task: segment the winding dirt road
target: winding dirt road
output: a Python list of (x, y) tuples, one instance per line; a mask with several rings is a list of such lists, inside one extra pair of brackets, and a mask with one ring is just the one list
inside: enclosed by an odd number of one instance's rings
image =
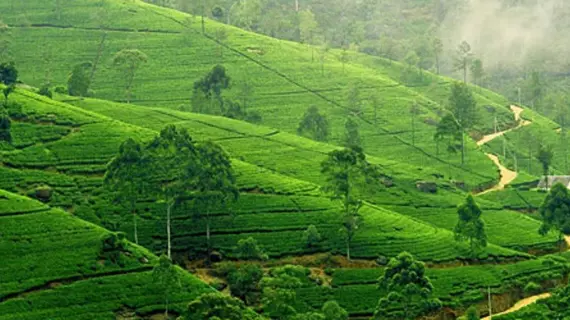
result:
[[(552, 295), (549, 293), (546, 293), (542, 294), (526, 298), (517, 302), (514, 306), (507, 310), (503, 312), (493, 315), (493, 317), (507, 314), (515, 312), (525, 307), (537, 302), (539, 300), (545, 299), (550, 297)], [(492, 318), (488, 316), (484, 318), (481, 319), (484, 320), (491, 320)]]
[[(485, 155), (487, 155), (495, 164), (499, 169), (501, 178), (498, 184), (493, 187), (482, 192), (477, 195), (482, 195), (490, 192), (502, 190), (509, 184), (517, 178), (518, 174), (517, 172), (510, 170), (501, 164), (498, 156), (489, 153)], [(515, 127), (507, 130), (484, 136), (482, 139), (477, 142), (477, 145), (480, 146), (490, 142), (495, 139), (504, 135), (509, 132), (531, 124), (532, 122), (525, 120), (521, 119), (521, 114), (524, 110), (523, 108), (513, 105), (512, 104), (510, 108), (514, 115), (515, 119), (519, 124)]]

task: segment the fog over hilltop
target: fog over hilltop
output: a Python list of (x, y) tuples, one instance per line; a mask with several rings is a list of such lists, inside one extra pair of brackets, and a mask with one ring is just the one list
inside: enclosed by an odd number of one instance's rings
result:
[(474, 53), (485, 61), (488, 68), (493, 68), (499, 65), (506, 67), (519, 67), (523, 64), (529, 64), (546, 69), (554, 68), (554, 64), (548, 61), (557, 60), (556, 68), (567, 65), (566, 53), (569, 45), (561, 34), (565, 24), (568, 24), (565, 14), (570, 6), (569, 1), (561, 0), (508, 1), (502, 0), (468, 0), (462, 5), (450, 10), (440, 28), (441, 36), (445, 43), (447, 49), (452, 49), (459, 43), (464, 40), (471, 44)]

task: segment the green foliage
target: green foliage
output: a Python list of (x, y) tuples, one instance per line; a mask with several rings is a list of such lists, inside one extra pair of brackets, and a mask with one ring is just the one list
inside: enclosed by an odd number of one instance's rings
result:
[(350, 259), (350, 244), (361, 222), (362, 216), (358, 213), (362, 205), (362, 201), (356, 197), (358, 188), (361, 186), (363, 181), (371, 182), (379, 176), (376, 167), (367, 162), (365, 154), (357, 147), (340, 150), (336, 150), (329, 153), (327, 159), (321, 163), (321, 171), (324, 175), (326, 180), (324, 187), (325, 191), (330, 194), (333, 200), (341, 200), (343, 207), (342, 214), (346, 243), (346, 250), (347, 258)]
[(5, 142), (10, 143), (12, 142), (11, 125), (11, 120), (8, 114), (4, 109), (5, 108), (1, 108), (0, 111), (0, 142)]
[(303, 241), (305, 242), (307, 247), (312, 248), (313, 248), (319, 245), (322, 239), (321, 235), (318, 230), (316, 226), (312, 225), (311, 225), (304, 231), (303, 236)]
[(538, 284), (534, 282), (531, 281), (526, 284), (523, 290), (525, 294), (529, 295), (538, 294), (542, 289), (542, 287)]
[(100, 254), (101, 258), (105, 260), (114, 264), (118, 264), (122, 266), (124, 263), (123, 259), (123, 255), (127, 250), (127, 243), (124, 233), (112, 233), (105, 236), (102, 241), (102, 249)]
[(553, 229), (558, 232), (560, 245), (562, 245), (562, 238), (564, 234), (570, 234), (570, 197), (568, 189), (563, 184), (556, 184), (551, 188), (549, 193), (540, 207), (539, 211), (542, 218), (542, 224), (539, 230), (540, 235), (545, 235)]
[(236, 249), (236, 253), (239, 258), (243, 260), (265, 260), (269, 257), (265, 254), (263, 249), (259, 246), (256, 240), (252, 237), (247, 237), (249, 238), (242, 239), (238, 241)]
[(454, 69), (457, 71), (462, 71), (463, 75), (464, 83), (467, 83), (467, 72), (469, 68), (472, 58), (471, 46), (465, 40), (457, 47), (454, 59)]
[(345, 125), (344, 146), (347, 148), (361, 148), (362, 143), (361, 140), (358, 123), (351, 117), (346, 120)]
[(246, 308), (242, 301), (235, 298), (229, 297), (219, 293), (207, 293), (199, 297), (188, 305), (187, 311), (183, 320), (209, 320), (213, 319), (226, 320), (252, 320), (260, 318), (250, 310)]
[(53, 97), (53, 93), (49, 85), (43, 85), (39, 90), (38, 94), (39, 94), (46, 97), (51, 98)]
[(320, 113), (318, 107), (312, 106), (307, 109), (297, 129), (297, 133), (300, 135), (305, 135), (315, 140), (320, 141), (327, 141), (330, 133), (329, 130), (329, 124), (327, 119), (325, 115)]
[(388, 295), (380, 299), (374, 314), (374, 319), (414, 319), (425, 313), (436, 309), (440, 307), (440, 302), (437, 300), (431, 300), (430, 298), (434, 289), (429, 278), (425, 274), (425, 267), (423, 263), (415, 260), (413, 256), (405, 252), (391, 259), (383, 275), (378, 279), (379, 287), (388, 291)]
[(137, 201), (144, 197), (144, 194), (149, 188), (145, 173), (147, 168), (142, 159), (142, 146), (133, 139), (129, 139), (120, 145), (119, 153), (107, 166), (104, 181), (105, 185), (115, 197), (115, 199), (125, 205), (133, 216), (134, 235), (135, 243), (138, 243), (137, 217), (136, 206)]
[(322, 310), (322, 312), (325, 320), (348, 320), (348, 313), (335, 301), (328, 301), (323, 305)]
[[(462, 131), (459, 125), (452, 115), (449, 114), (443, 117), (440, 121), (437, 126), (437, 130), (434, 136), (434, 140), (438, 143), (438, 149), (439, 147), (439, 143), (441, 142), (445, 143), (448, 152), (456, 153), (458, 149), (461, 150), (462, 135)], [(438, 155), (440, 150), (437, 150)]]
[(90, 80), (89, 73), (92, 67), (92, 64), (88, 62), (82, 63), (75, 66), (69, 76), (67, 83), (67, 89), (69, 95), (74, 96), (85, 97), (89, 95)]
[(468, 130), (474, 126), (478, 122), (476, 109), (477, 103), (470, 89), (466, 84), (456, 82), (452, 85), (450, 98), (448, 107), (458, 124), (463, 130)]
[[(213, 69), (202, 78), (194, 83), (194, 88), (192, 100), (192, 106), (194, 112), (213, 114), (226, 114), (226, 109), (222, 95), (223, 91), (231, 87), (231, 78), (227, 75), (225, 66), (220, 65), (215, 65)], [(216, 107), (220, 109), (216, 111)]]
[(485, 224), (481, 218), (482, 212), (481, 210), (475, 201), (472, 195), (468, 195), (465, 202), (458, 207), (457, 212), (459, 219), (454, 229), (455, 239), (458, 241), (469, 241), (471, 250), (473, 254), (476, 254), (478, 250), (487, 246), (487, 237), (485, 229)]
[(181, 277), (175, 266), (170, 259), (166, 255), (162, 255), (159, 260), (157, 265), (153, 268), (153, 276), (154, 282), (158, 285), (165, 300), (164, 304), (165, 306), (165, 315), (168, 319), (169, 304), (171, 294), (179, 287), (181, 287)]
[(131, 99), (131, 93), (134, 80), (137, 71), (143, 64), (147, 63), (148, 59), (147, 55), (141, 51), (136, 49), (123, 49), (115, 54), (113, 58), (113, 65), (122, 73), (126, 83), (125, 87), (127, 95), (127, 103), (130, 103)]
[(551, 148), (549, 147), (541, 146), (538, 152), (537, 157), (538, 161), (541, 163), (543, 171), (546, 181), (546, 187), (548, 190), (548, 180), (549, 170), (552, 163), (553, 156), (553, 152)]
[(472, 307), (468, 308), (464, 317), (465, 320), (480, 320), (480, 315), (478, 310), (476, 306), (470, 306)]
[(14, 62), (5, 63), (4, 61), (4, 63), (0, 63), (0, 82), (9, 87), (16, 84), (16, 83), (18, 79), (18, 71), (15, 66)]
[(256, 302), (258, 298), (258, 294), (260, 290), (259, 284), (264, 274), (262, 268), (256, 264), (245, 264), (234, 270), (229, 273), (227, 278), (231, 294), (236, 297), (239, 298), (247, 304), (250, 305)]
[(268, 277), (263, 278), (261, 283), (262, 289), (262, 307), (265, 314), (272, 318), (285, 319), (294, 316), (297, 312), (294, 307), (296, 303), (297, 297), (296, 289), (303, 287), (303, 284), (308, 281), (310, 271), (306, 268), (298, 266), (287, 265), (283, 267), (273, 269)]

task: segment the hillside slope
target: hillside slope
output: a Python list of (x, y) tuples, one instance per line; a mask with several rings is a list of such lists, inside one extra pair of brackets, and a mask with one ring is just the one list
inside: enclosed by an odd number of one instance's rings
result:
[[(351, 52), (345, 65), (339, 62), (340, 51), (324, 51), (320, 62), (319, 49), (258, 35), (210, 21), (206, 22), (206, 34), (202, 34), (199, 20), (182, 13), (141, 3), (110, 0), (95, 3), (82, 0), (73, 0), (66, 4), (57, 16), (50, 4), (36, 0), (12, 6), (0, 4), (3, 13), (1, 19), (11, 27), (12, 51), (22, 53), (14, 57), (21, 71), (23, 81), (38, 87), (46, 81), (45, 70), (49, 70), (51, 83), (64, 84), (69, 72), (75, 64), (87, 61), (96, 62), (92, 87), (97, 97), (120, 101), (124, 99), (124, 79), (111, 63), (113, 54), (124, 48), (137, 48), (149, 55), (149, 62), (140, 68), (135, 81), (133, 102), (137, 104), (188, 109), (193, 83), (217, 64), (224, 64), (234, 81), (233, 89), (226, 94), (229, 99), (241, 100), (240, 89), (247, 82), (253, 89), (248, 98), (248, 109), (260, 113), (264, 125), (295, 134), (301, 116), (309, 106), (316, 105), (328, 115), (331, 126), (331, 143), (341, 144), (345, 119), (353, 116), (359, 121), (363, 145), (369, 154), (434, 170), (444, 174), (447, 179), (464, 182), (469, 189), (485, 188), (497, 178), (497, 171), (492, 162), (481, 153), (473, 141), (468, 142), (467, 165), (459, 166), (459, 155), (440, 152), (432, 138), (435, 132), (434, 124), (444, 110), (451, 80), (422, 72), (421, 79), (411, 82), (400, 77), (411, 72), (407, 66)], [(472, 134), (476, 136), (491, 131), (495, 114), (500, 124), (513, 125), (512, 118), (505, 99), (483, 90), (476, 90), (480, 122)], [(356, 111), (349, 108), (348, 97), (352, 88), (358, 88), (362, 106)], [(409, 110), (416, 101), (419, 109), (413, 122)], [(69, 49), (66, 54), (53, 54), (64, 47)], [(25, 9), (29, 12), (24, 18), (18, 13)], [(43, 50), (32, 50), (41, 43)], [(376, 108), (371, 104), (374, 99), (378, 100)], [(49, 44), (47, 39), (57, 39)]]
[[(103, 251), (104, 241), (112, 234), (108, 231), (57, 209), (51, 208), (39, 202), (0, 190), (0, 223), (1, 227), (0, 250), (3, 254), (0, 269), (0, 318), (10, 320), (33, 319), (115, 319), (120, 316), (147, 316), (164, 313), (164, 299), (152, 277), (152, 269), (158, 258), (145, 249), (131, 244), (116, 253), (121, 256), (118, 261), (113, 261)], [(178, 268), (183, 286), (174, 289), (172, 299), (174, 312), (181, 313), (187, 304), (201, 294), (214, 291), (192, 275)]]

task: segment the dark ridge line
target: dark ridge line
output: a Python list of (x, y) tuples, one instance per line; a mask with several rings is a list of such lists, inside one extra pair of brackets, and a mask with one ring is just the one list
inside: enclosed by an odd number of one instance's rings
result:
[(25, 212), (16, 212), (8, 213), (4, 214), (0, 213), (0, 219), (7, 217), (22, 216), (28, 215), (31, 214), (36, 214), (50, 211), (53, 208), (48, 207), (46, 208), (41, 208)]
[(152, 270), (154, 266), (145, 266), (127, 270), (118, 270), (107, 272), (89, 275), (80, 275), (57, 279), (46, 282), (44, 284), (33, 286), (23, 291), (11, 293), (0, 297), (0, 303), (3, 303), (9, 300), (16, 299), (21, 297), (27, 294), (38, 291), (50, 290), (55, 289), (50, 286), (60, 283), (63, 285), (68, 285), (76, 282), (81, 281), (100, 278), (124, 274), (140, 273)]
[[(199, 34), (238, 55), (243, 57), (252, 62), (272, 72), (293, 84), (315, 95), (323, 100), (328, 102), (333, 105), (345, 110), (350, 112), (350, 110), (339, 103), (290, 78), (286, 75), (262, 62), (257, 60), (242, 52), (218, 40), (206, 33), (200, 33), (194, 30), (194, 33)], [(396, 135), (391, 135), (404, 144), (418, 151), (428, 157), (445, 164), (486, 179), (494, 179), (496, 178), (486, 176), (457, 164), (450, 163), (429, 153), (422, 149), (415, 146)], [(166, 16), (154, 11), (155, 14), (168, 18), (182, 26), (187, 27), (185, 24), (172, 17)], [(372, 122), (359, 116), (357, 117), (369, 125), (373, 125)], [(377, 127), (382, 131), (391, 134), (389, 130), (381, 127)], [(424, 96), (420, 94), (416, 92), (420, 96)]]
[[(229, 213), (225, 213), (211, 214), (212, 218), (226, 217), (234, 215), (241, 216), (257, 216), (269, 214), (277, 214), (281, 215), (296, 214), (304, 214), (325, 212), (330, 211), (335, 209), (334, 207), (332, 208), (320, 208), (312, 209), (308, 208), (299, 210), (297, 209), (267, 210), (269, 211), (255, 211), (252, 213), (234, 213), (236, 214)], [(202, 219), (197, 219), (193, 218), (191, 213), (186, 216), (176, 216), (171, 218), (171, 220), (178, 221), (182, 221), (194, 219), (198, 221)], [(148, 220), (155, 220), (153, 219), (145, 219)], [(252, 212), (251, 210), (247, 212)]]

